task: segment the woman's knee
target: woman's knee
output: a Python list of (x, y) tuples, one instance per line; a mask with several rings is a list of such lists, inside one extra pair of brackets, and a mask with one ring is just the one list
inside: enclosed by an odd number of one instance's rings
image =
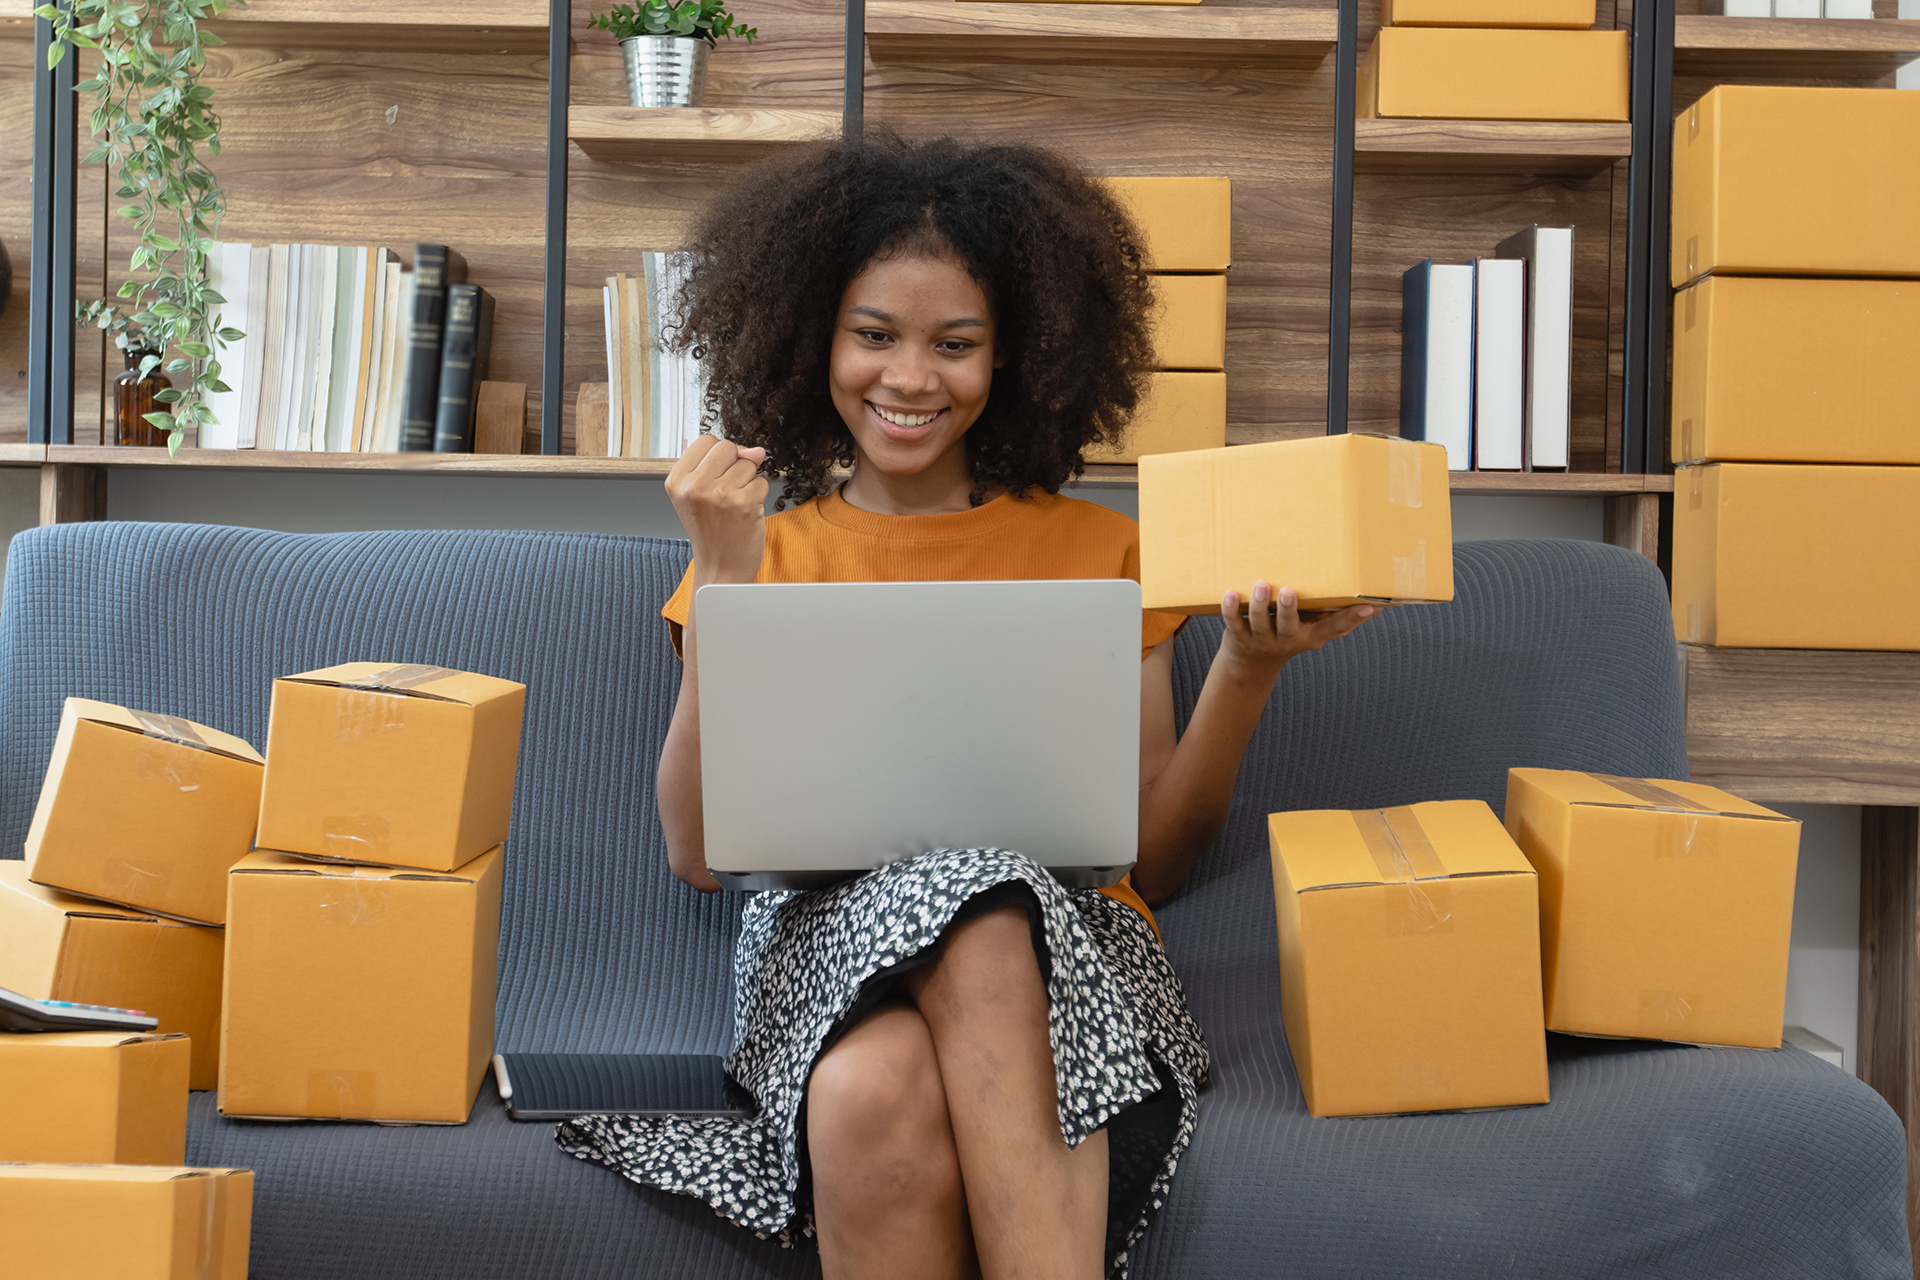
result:
[(944, 1005), (975, 1005), (986, 1010), (1008, 1010), (1037, 1002), (1043, 1004), (1046, 1000), (1028, 912), (1022, 907), (1010, 906), (979, 915), (952, 927), (943, 941), (941, 955), (914, 992), (924, 1007), (929, 994)]
[(918, 1193), (926, 1181), (958, 1176), (946, 1100), (931, 1036), (919, 1012), (906, 1002), (891, 1002), (848, 1033), (815, 1063), (807, 1088), (807, 1137), (815, 1179), (858, 1184), (859, 1195), (871, 1197)]

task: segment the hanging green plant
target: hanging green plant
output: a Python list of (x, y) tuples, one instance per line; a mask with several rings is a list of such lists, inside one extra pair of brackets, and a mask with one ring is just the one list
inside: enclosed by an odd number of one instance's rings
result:
[(126, 307), (100, 302), (76, 306), (76, 321), (109, 330), (122, 348), (136, 335), (149, 351), (139, 367), (142, 378), (160, 364), (182, 384), (157, 394), (172, 410), (145, 415), (148, 422), (169, 432), (169, 452), (177, 452), (186, 428), (216, 422), (205, 395), (230, 390), (222, 381), (216, 348), (245, 335), (223, 325), (216, 309), (228, 301), (206, 285), (206, 263), (225, 204), (219, 187), (200, 155), (218, 156), (220, 119), (212, 109), (213, 89), (199, 83), (206, 48), (225, 43), (201, 24), (246, 0), (71, 0), (64, 8), (49, 4), (35, 10), (54, 27), (48, 66), (57, 66), (68, 44), (98, 50), (101, 65), (93, 76), (75, 86), (75, 92), (94, 94), (90, 131), (99, 144), (83, 163), (108, 162), (118, 185), (114, 198), (128, 202), (117, 211), (136, 225), (140, 239), (131, 254), (128, 279), (117, 290)]

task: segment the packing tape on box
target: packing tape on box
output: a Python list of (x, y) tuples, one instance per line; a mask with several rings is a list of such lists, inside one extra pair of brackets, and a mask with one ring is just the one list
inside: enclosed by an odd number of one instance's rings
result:
[(222, 1280), (226, 1270), (225, 1248), (226, 1238), (227, 1199), (233, 1194), (232, 1177), (202, 1176), (200, 1191), (203, 1197), (203, 1212), (201, 1216), (201, 1236), (195, 1280)]
[(144, 736), (162, 739), (205, 750), (211, 749), (194, 724), (181, 718), (165, 714), (136, 711), (130, 712), (140, 726)]
[(1703, 1001), (1699, 993), (1681, 992), (1642, 988), (1638, 993), (1638, 1019), (1642, 1028), (1679, 1030), (1699, 1017)]
[(1687, 856), (1697, 852), (1706, 853), (1713, 849), (1695, 849), (1695, 841), (1700, 829), (1700, 818), (1704, 813), (1714, 813), (1678, 794), (1649, 781), (1589, 772), (1587, 776), (1624, 792), (1657, 811), (1674, 814), (1680, 821), (1660, 824), (1657, 835), (1651, 837), (1655, 858)]
[(385, 814), (330, 816), (322, 817), (321, 832), (326, 856), (352, 862), (363, 862), (385, 865), (389, 860), (387, 856), (391, 842), (391, 823)]
[(336, 697), (335, 740), (348, 740), (396, 731), (405, 727), (408, 699), (406, 693), (421, 686), (459, 673), (449, 668), (422, 664), (409, 664), (382, 669), (339, 683)]
[(122, 859), (109, 859), (101, 865), (102, 882), (106, 887), (120, 886), (117, 892), (111, 895), (101, 894), (109, 900), (137, 903), (149, 900), (167, 884), (169, 878), (165, 870), (151, 870), (136, 866)]
[(1356, 811), (1352, 816), (1386, 886), (1386, 928), (1389, 936), (1406, 936), (1450, 929), (1451, 911), (1449, 876), (1410, 806), (1389, 809)]
[(307, 1113), (310, 1118), (348, 1118), (371, 1119), (375, 1113), (377, 1074), (370, 1070), (314, 1069), (309, 1072), (307, 1095)]
[(421, 685), (460, 674), (451, 668), (422, 664), (404, 664), (380, 670), (340, 682), (341, 687), (378, 691), (400, 691), (414, 689)]
[(1427, 573), (1426, 538), (1418, 537), (1411, 555), (1392, 557), (1394, 583), (1393, 596), (1397, 599), (1412, 599), (1423, 598), (1427, 592)]
[(1674, 810), (1687, 813), (1718, 812), (1702, 808), (1700, 804), (1647, 780), (1607, 775), (1589, 771), (1587, 777), (1623, 791), (1653, 808)]
[(1424, 462), (1421, 445), (1395, 441), (1387, 446), (1387, 497), (1390, 505), (1416, 509), (1422, 507)]
[(388, 913), (390, 886), (385, 880), (368, 880), (348, 875), (330, 875), (323, 878), (319, 896), (322, 923), (342, 927), (363, 927), (383, 923)]

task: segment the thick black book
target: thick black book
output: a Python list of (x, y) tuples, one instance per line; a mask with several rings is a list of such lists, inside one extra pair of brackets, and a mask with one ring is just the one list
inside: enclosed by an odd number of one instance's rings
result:
[(434, 441), (435, 452), (472, 452), (474, 445), (474, 411), (477, 388), (486, 375), (494, 306), (492, 297), (481, 287), (468, 284), (449, 285), (444, 342), (442, 352)]
[(466, 281), (467, 265), (459, 253), (443, 245), (421, 244), (415, 246), (414, 271), (414, 310), (409, 331), (409, 355), (406, 406), (401, 441), (402, 451), (433, 451), (438, 408), (441, 357), (448, 285)]

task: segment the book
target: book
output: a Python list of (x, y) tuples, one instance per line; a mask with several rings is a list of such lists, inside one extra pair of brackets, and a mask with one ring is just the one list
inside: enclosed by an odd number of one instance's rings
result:
[(397, 323), (393, 340), (394, 356), (394, 374), (382, 411), (382, 426), (376, 438), (376, 450), (382, 452), (401, 452), (404, 447), (405, 422), (411, 385), (412, 335), (410, 321), (415, 305), (415, 274), (408, 269), (402, 273), (396, 310)]
[(301, 362), (308, 319), (307, 295), (310, 287), (309, 257), (312, 246), (297, 244), (290, 246), (286, 326), (286, 345), (279, 385), (280, 399), (274, 448), (283, 451), (292, 449), (298, 432), (296, 420), (300, 410), (302, 380)]
[(1700, 13), (1704, 15), (1734, 17), (1773, 17), (1772, 0), (1701, 0)]
[(476, 389), (485, 376), (492, 323), (492, 299), (483, 288), (468, 284), (449, 285), (435, 425), (435, 452), (473, 452), (474, 398)]
[(1524, 469), (1544, 468), (1563, 469), (1569, 465), (1571, 408), (1571, 332), (1573, 276), (1573, 227), (1542, 227), (1535, 225), (1501, 242), (1496, 248), (1496, 258), (1525, 260)]
[(251, 449), (257, 445), (263, 371), (266, 345), (264, 334), (269, 286), (270, 247), (266, 245), (250, 245), (248, 275), (249, 289), (245, 307), (247, 337), (244, 341), (240, 412), (236, 427), (236, 448)]
[(386, 275), (385, 262), (388, 250), (378, 249), (369, 254), (368, 300), (361, 366), (361, 377), (354, 416), (349, 427), (349, 451), (359, 452), (368, 449), (367, 428), (370, 405), (376, 401), (379, 393), (379, 369), (384, 328)]
[(316, 424), (315, 451), (335, 452), (346, 450), (346, 424), (352, 411), (356, 383), (361, 314), (365, 305), (364, 279), (365, 247), (342, 247), (338, 250), (335, 301), (327, 383), (327, 413)]
[[(216, 338), (213, 343), (219, 368), (218, 380), (229, 389), (225, 391), (208, 390), (204, 399), (214, 419), (200, 426), (196, 446), (200, 448), (234, 449), (239, 445), (239, 424), (245, 389), (246, 338), (223, 344)], [(252, 245), (216, 241), (206, 255), (205, 285), (223, 300), (212, 305), (213, 329), (233, 328), (245, 331), (250, 325), (244, 309), (251, 290)]]
[(256, 445), (269, 449), (279, 449), (278, 431), (282, 388), (284, 383), (284, 352), (289, 339), (288, 313), (290, 286), (290, 245), (276, 244), (268, 247), (267, 287), (265, 317), (261, 331), (264, 338), (257, 410)]
[(1440, 444), (1446, 448), (1449, 470), (1468, 470), (1472, 468), (1473, 360), (1473, 267), (1461, 265), (1441, 265), (1428, 258), (1403, 274), (1403, 306), (1400, 420), (1402, 437)]
[(410, 329), (406, 407), (401, 448), (405, 451), (430, 451), (434, 449), (439, 392), (439, 364), (443, 340), (448, 286), (466, 281), (466, 263), (459, 253), (444, 245), (420, 244), (415, 247), (413, 301)]
[(307, 341), (302, 360), (303, 375), (302, 406), (297, 419), (297, 434), (293, 446), (296, 452), (311, 452), (323, 448), (327, 396), (330, 386), (333, 343), (333, 319), (337, 303), (339, 250), (337, 246), (312, 246), (309, 262), (309, 289)]
[[(607, 391), (607, 419), (604, 432), (597, 439), (601, 447), (593, 452), (617, 457), (619, 446), (619, 433), (623, 410), (623, 372), (625, 364), (625, 344), (622, 336), (621, 275), (608, 276), (603, 292), (603, 318), (605, 326), (608, 376)], [(576, 428), (576, 456), (585, 453), (581, 446), (584, 436)]]
[(654, 331), (647, 322), (644, 282), (630, 275), (622, 275), (621, 282), (625, 345), (626, 421), (622, 439), (621, 456), (650, 457), (649, 442), (657, 429), (647, 410), (650, 381), (648, 354)]
[(398, 260), (390, 255), (382, 268), (385, 279), (382, 294), (382, 310), (378, 340), (377, 386), (370, 393), (363, 433), (362, 450), (371, 452), (385, 450), (382, 441), (396, 380), (402, 377), (404, 369), (398, 362), (398, 351), (404, 334), (401, 305), (406, 277)]
[(1522, 470), (1524, 456), (1524, 263), (1516, 259), (1479, 258), (1474, 261), (1474, 410), (1473, 429), (1475, 470)]

